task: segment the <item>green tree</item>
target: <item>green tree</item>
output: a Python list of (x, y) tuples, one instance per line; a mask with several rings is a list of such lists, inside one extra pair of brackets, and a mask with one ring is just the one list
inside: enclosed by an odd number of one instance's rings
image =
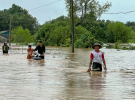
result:
[(135, 32), (132, 30), (129, 38), (131, 39), (135, 39)]
[(23, 43), (21, 44), (26, 43), (32, 43), (34, 41), (32, 36), (31, 35), (30, 31), (27, 29), (24, 30), (21, 26), (19, 27), (18, 27), (12, 30), (12, 36), (13, 42), (18, 43)]
[(131, 30), (131, 27), (127, 27), (123, 24), (125, 23), (119, 22), (114, 22), (109, 25), (108, 26), (108, 32), (112, 32), (114, 35), (114, 42), (120, 41), (124, 43), (127, 43), (128, 42)]
[(113, 32), (107, 31), (106, 33), (106, 37), (105, 42), (108, 43), (115, 43), (114, 39), (114, 35)]
[[(108, 11), (109, 7), (110, 9), (111, 3), (108, 3), (108, 2), (103, 5), (102, 5), (96, 0), (74, 0), (73, 7), (74, 5), (74, 16), (79, 18), (81, 19), (76, 21), (79, 21), (74, 24), (77, 26), (83, 23), (84, 20), (88, 18), (97, 19), (95, 18), (100, 18), (103, 13), (107, 11)], [(66, 2), (66, 7), (68, 12), (69, 12), (68, 14), (71, 20), (71, 0), (65, 0)]]
[(4, 10), (0, 11), (0, 31), (3, 30), (9, 30), (10, 17), (11, 15), (12, 23), (12, 29), (14, 28), (18, 28), (16, 27), (21, 26), (25, 29), (29, 29), (32, 35), (36, 33), (40, 27), (40, 26), (36, 18), (29, 14), (27, 10), (20, 7), (14, 4), (13, 4), (11, 8)]
[[(40, 41), (38, 40), (42, 40), (43, 41), (45, 45), (56, 46), (58, 46), (63, 45), (63, 46), (67, 45), (67, 42), (69, 42), (69, 38), (71, 38), (71, 26), (67, 24), (67, 23), (69, 19), (66, 17), (62, 16), (58, 18), (49, 22), (46, 22), (39, 30), (34, 36), (34, 39)], [(35, 42), (37, 42), (36, 40)]]
[(94, 37), (98, 40), (102, 41), (106, 41), (106, 33), (105, 35), (106, 32), (101, 28), (99, 29), (98, 29), (94, 35)]
[(4, 11), (0, 11), (0, 31), (6, 30), (10, 30), (9, 29), (10, 18), (8, 13), (6, 13), (6, 10), (2, 10)]
[(78, 48), (88, 48), (89, 46), (91, 49), (94, 44), (95, 43), (100, 43), (102, 46), (102, 41), (97, 40), (93, 37), (91, 33), (84, 33), (86, 34), (82, 34), (80, 39), (78, 39), (75, 43), (75, 47)]
[(128, 23), (127, 21), (125, 25), (129, 27), (133, 27), (132, 28), (135, 32), (135, 22), (132, 22), (128, 21)]

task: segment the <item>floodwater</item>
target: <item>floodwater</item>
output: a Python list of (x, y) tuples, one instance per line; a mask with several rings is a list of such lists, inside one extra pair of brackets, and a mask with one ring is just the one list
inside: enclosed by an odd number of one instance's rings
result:
[(14, 49), (10, 50), (8, 55), (3, 55), (0, 49), (0, 100), (135, 100), (135, 51), (123, 50), (118, 51), (113, 49), (100, 49), (104, 52), (108, 70), (102, 72), (94, 72), (86, 73), (85, 71), (88, 69), (90, 57), (89, 56), (92, 50), (88, 49), (75, 49), (75, 53), (71, 53), (71, 48), (51, 47), (46, 47), (47, 49), (45, 56), (45, 60), (38, 61), (30, 60), (26, 60), (27, 54), (26, 50), (22, 50)]

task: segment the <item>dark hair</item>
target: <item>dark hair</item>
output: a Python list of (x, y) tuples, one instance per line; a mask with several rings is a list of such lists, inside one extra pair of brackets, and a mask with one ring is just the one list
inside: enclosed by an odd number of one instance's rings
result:
[(31, 45), (28, 45), (28, 47), (31, 47)]
[(38, 42), (41, 43), (42, 43), (42, 41)]

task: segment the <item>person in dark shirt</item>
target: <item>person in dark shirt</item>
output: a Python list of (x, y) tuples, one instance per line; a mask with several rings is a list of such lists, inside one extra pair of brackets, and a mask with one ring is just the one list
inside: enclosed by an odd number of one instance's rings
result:
[(41, 59), (44, 59), (45, 49), (45, 45), (44, 47), (42, 41), (40, 41), (38, 46), (36, 47), (34, 51), (37, 51), (38, 49), (38, 53), (42, 55), (41, 56), (40, 55)]
[(4, 45), (2, 47), (3, 53), (8, 53), (9, 47), (7, 44), (7, 42), (4, 42)]

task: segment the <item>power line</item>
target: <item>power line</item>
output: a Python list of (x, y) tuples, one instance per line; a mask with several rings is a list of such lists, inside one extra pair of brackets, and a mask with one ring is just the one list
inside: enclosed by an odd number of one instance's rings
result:
[(126, 14), (130, 13), (135, 12), (135, 10), (132, 11), (124, 12), (112, 13), (102, 13), (105, 14)]
[(28, 10), (29, 11), (41, 8), (42, 7), (50, 5), (57, 2), (61, 1), (62, 0), (58, 0), (56, 1), (51, 3), (38, 7)]

